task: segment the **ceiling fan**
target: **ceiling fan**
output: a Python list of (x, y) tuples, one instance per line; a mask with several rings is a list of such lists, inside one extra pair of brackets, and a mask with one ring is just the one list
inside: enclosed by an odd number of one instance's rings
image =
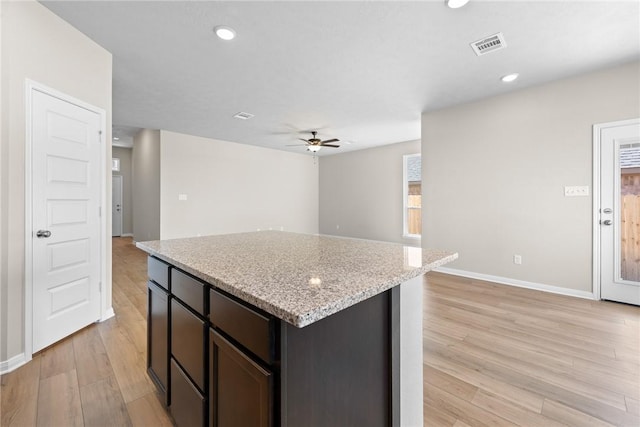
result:
[(298, 138), (306, 144), (302, 144), (288, 145), (289, 146), (306, 146), (308, 151), (314, 152), (318, 152), (322, 147), (326, 147), (339, 148), (340, 145), (331, 144), (340, 140), (336, 138), (322, 141), (322, 140), (316, 137), (317, 133), (316, 131), (311, 131), (312, 137), (313, 138), (307, 139)]

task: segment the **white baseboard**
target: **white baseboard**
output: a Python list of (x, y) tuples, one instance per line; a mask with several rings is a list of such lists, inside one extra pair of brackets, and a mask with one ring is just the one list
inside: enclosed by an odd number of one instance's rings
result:
[(101, 318), (100, 318), (99, 322), (102, 322), (107, 320), (115, 316), (115, 311), (114, 313), (113, 307), (110, 307), (105, 313), (103, 317)]
[(131, 233), (124, 233), (119, 237), (133, 237), (133, 234)]
[(439, 267), (433, 270), (433, 271), (464, 277), (518, 287), (524, 288), (562, 295), (594, 300), (597, 299), (592, 292), (583, 291), (560, 287), (544, 284), (509, 278), (478, 273), (455, 269), (444, 267)]
[(25, 357), (25, 353), (21, 353), (5, 361), (0, 361), (0, 375), (2, 375), (11, 372), (16, 369), (28, 362), (27, 358)]

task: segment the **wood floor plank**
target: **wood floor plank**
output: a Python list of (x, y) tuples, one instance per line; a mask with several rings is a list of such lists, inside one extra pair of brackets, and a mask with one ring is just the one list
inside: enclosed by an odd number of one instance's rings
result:
[(31, 361), (12, 372), (1, 376), (0, 385), (0, 425), (4, 427), (12, 427), (33, 426), (36, 424), (38, 405), (38, 397), (40, 382), (40, 372), (41, 358), (37, 354)]
[(584, 413), (561, 403), (546, 399), (543, 405), (542, 414), (550, 418), (563, 423), (569, 426), (610, 427), (614, 425), (600, 419)]
[(424, 401), (429, 405), (436, 408), (448, 415), (464, 422), (473, 427), (480, 426), (517, 426), (517, 425), (505, 419), (441, 389), (434, 386), (424, 388)]
[(37, 426), (63, 426), (67, 427), (80, 426), (84, 425), (81, 402), (76, 372), (75, 369), (70, 371), (65, 372), (41, 379), (38, 399)]
[(428, 403), (423, 404), (423, 425), (431, 427), (451, 427), (455, 425), (458, 420), (455, 416), (444, 412)]
[(47, 378), (61, 373), (68, 372), (75, 369), (75, 358), (72, 337), (68, 337), (52, 346), (45, 349), (41, 352), (41, 378)]
[(86, 328), (73, 336), (73, 343), (75, 358), (75, 365), (78, 377), (79, 387), (81, 387), (106, 378), (114, 374), (109, 358), (96, 325)]
[(128, 410), (133, 426), (138, 426), (143, 427), (147, 426), (168, 427), (174, 426), (173, 425), (171, 418), (161, 404), (156, 393), (149, 393), (127, 404)]
[(478, 390), (471, 402), (475, 405), (508, 420), (509, 421), (521, 426), (536, 427), (565, 427), (565, 425), (543, 415), (536, 413), (491, 393), (482, 390)]
[(468, 383), (428, 365), (425, 365), (423, 369), (423, 378), (426, 383), (447, 391), (464, 400), (471, 401), (478, 390), (478, 387)]
[(155, 387), (149, 378), (146, 371), (146, 359), (141, 355), (124, 330), (120, 327), (110, 328), (104, 326), (99, 329), (101, 335), (119, 385), (125, 402), (130, 402), (147, 394), (155, 391)]
[(114, 375), (102, 379), (91, 383), (80, 388), (80, 393), (84, 423), (85, 426), (99, 427), (106, 427), (111, 426), (116, 427), (120, 426), (124, 427), (131, 426), (131, 422), (128, 412), (127, 407), (124, 402), (117, 382)]
[(424, 363), (481, 389), (489, 391), (504, 398), (512, 401), (535, 412), (540, 412), (544, 401), (544, 396), (512, 385), (500, 379), (496, 379), (477, 369), (450, 359), (445, 355), (440, 354), (432, 349), (430, 343), (425, 342)]

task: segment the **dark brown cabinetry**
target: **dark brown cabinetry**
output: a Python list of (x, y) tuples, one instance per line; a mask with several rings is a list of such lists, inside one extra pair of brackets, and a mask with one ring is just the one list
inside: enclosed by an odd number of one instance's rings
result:
[(148, 341), (147, 364), (148, 372), (162, 394), (164, 403), (168, 405), (169, 369), (169, 315), (170, 309), (169, 305), (168, 276), (169, 266), (153, 258), (149, 258), (149, 276), (147, 300), (148, 304), (147, 319), (147, 337)]
[(223, 291), (151, 256), (149, 260), (148, 309), (148, 371), (162, 394), (177, 427), (252, 427), (354, 425), (379, 426), (399, 426), (399, 395), (392, 379), (397, 378), (399, 341), (392, 333), (399, 330), (399, 318), (392, 316), (398, 308), (397, 292), (387, 291), (303, 328), (297, 328)]
[(204, 321), (187, 309), (184, 305), (174, 298), (171, 303), (171, 354), (173, 358), (177, 360), (180, 365), (200, 390), (204, 391), (205, 385), (205, 340), (206, 326)]
[(210, 360), (209, 423), (210, 427), (237, 427), (244, 426), (269, 427), (273, 425), (273, 396), (272, 373), (257, 363), (217, 332), (211, 328), (209, 341), (210, 349)]
[(172, 358), (171, 363), (171, 386), (172, 398), (170, 407), (170, 411), (177, 426), (194, 427), (204, 426), (206, 414), (206, 400), (200, 391), (194, 385), (181, 367)]

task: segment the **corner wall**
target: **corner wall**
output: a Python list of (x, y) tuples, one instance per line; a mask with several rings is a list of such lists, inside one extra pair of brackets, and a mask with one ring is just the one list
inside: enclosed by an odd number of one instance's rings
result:
[[(592, 197), (564, 197), (564, 186), (588, 185), (592, 195), (592, 128), (593, 124), (640, 117), (640, 62), (630, 64), (562, 80), (488, 99), (422, 115), (423, 210), (423, 246), (459, 251), (459, 259), (447, 267), (460, 270), (590, 293), (592, 288)], [(522, 255), (522, 265), (513, 264), (513, 254)]]
[[(40, 4), (34, 1), (10, 2), (3, 0), (0, 4), (1, 34), (1, 93), (1, 174), (0, 233), (2, 244), (0, 263), (1, 279), (0, 291), (3, 306), (0, 315), (3, 328), (0, 334), (0, 361), (5, 362), (21, 355), (25, 347), (24, 337), (25, 247), (25, 79), (30, 79), (105, 110), (107, 114), (107, 134), (105, 139), (110, 153), (111, 138), (112, 60), (111, 54)], [(111, 239), (106, 242), (107, 294), (111, 293)], [(107, 201), (110, 206), (111, 196), (110, 166), (111, 159), (109, 154), (105, 160), (105, 178), (107, 182)], [(107, 209), (107, 228), (111, 228), (111, 212)]]
[(161, 216), (160, 195), (161, 164), (160, 159), (160, 130), (142, 129), (134, 138), (134, 143), (132, 151), (132, 189), (133, 237), (134, 241), (160, 240), (160, 220)]
[(319, 223), (320, 233), (332, 235), (401, 243), (413, 246), (420, 246), (420, 240), (403, 238), (403, 155), (421, 153), (420, 141), (411, 141), (352, 152), (327, 156), (320, 158), (319, 209), (320, 207)]
[[(160, 234), (162, 239), (252, 231), (269, 228), (302, 233), (318, 233), (318, 167), (311, 156), (165, 131), (161, 131), (161, 230)], [(186, 195), (186, 200), (178, 200), (181, 194)]]

